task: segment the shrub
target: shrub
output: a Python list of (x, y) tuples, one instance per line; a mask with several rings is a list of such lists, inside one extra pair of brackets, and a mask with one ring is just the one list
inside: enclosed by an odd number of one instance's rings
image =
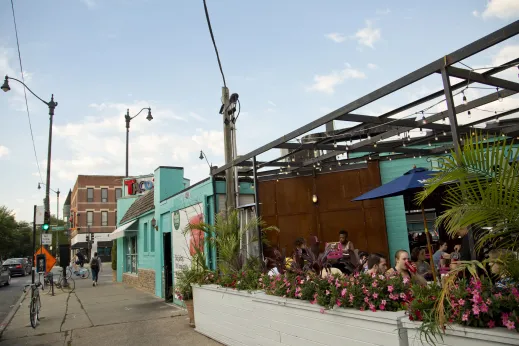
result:
[(113, 243), (111, 253), (111, 262), (112, 270), (116, 271), (117, 269), (117, 240), (113, 240)]

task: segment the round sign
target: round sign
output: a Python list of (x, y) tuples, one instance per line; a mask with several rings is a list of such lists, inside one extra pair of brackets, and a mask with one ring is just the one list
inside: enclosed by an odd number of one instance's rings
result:
[(173, 214), (173, 222), (175, 230), (178, 230), (180, 226), (180, 215), (179, 211), (174, 211)]

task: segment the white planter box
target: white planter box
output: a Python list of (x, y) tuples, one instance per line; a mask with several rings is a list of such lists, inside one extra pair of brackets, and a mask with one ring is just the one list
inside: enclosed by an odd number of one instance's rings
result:
[[(437, 346), (481, 346), (498, 345), (502, 346), (509, 345), (519, 346), (519, 333), (514, 330), (508, 330), (504, 328), (487, 329), (485, 328), (472, 328), (455, 325), (447, 326), (446, 333), (442, 335), (443, 339), (438, 335), (434, 341)], [(423, 335), (421, 338), (419, 328), (422, 323), (411, 321), (407, 318), (402, 320), (403, 326), (407, 329), (408, 341), (409, 346), (416, 346), (429, 345)]]
[(407, 346), (407, 335), (401, 324), (401, 319), (405, 316), (404, 312), (376, 312), (337, 308), (322, 314), (320, 306), (310, 304), (309, 302), (266, 295), (262, 292), (247, 293), (209, 285), (200, 287), (193, 286), (196, 331), (227, 345), (296, 345), (300, 346), (309, 345), (384, 345)]

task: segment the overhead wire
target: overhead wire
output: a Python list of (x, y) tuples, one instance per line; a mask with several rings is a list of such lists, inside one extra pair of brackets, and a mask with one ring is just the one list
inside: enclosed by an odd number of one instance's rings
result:
[(210, 34), (215, 51), (220, 71), (222, 76), (224, 87), (226, 87), (226, 81), (218, 51), (213, 32), (207, 7), (206, 0), (203, 0), (204, 8), (207, 22)]
[[(25, 102), (29, 125), (33, 149), (37, 167), (40, 179), (40, 182), (43, 182), (41, 171), (39, 164), (39, 161), (37, 155), (32, 126), (29, 109), (27, 96), (25, 87), (23, 87), (24, 93)], [(13, 0), (11, 0), (12, 13), (15, 31), (17, 47), (18, 53), (19, 63), (22, 81), (25, 84), (24, 74), (21, 56), (18, 33)]]

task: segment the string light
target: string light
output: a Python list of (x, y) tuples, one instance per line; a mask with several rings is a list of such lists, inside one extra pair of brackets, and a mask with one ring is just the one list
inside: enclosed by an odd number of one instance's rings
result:
[(300, 173), (298, 172), (295, 174), (300, 175)]
[(317, 166), (320, 166), (321, 165), (320, 162), (317, 162)]
[(445, 154), (449, 153), (448, 152), (447, 148), (445, 151)]
[(332, 167), (329, 167), (330, 172), (332, 169)]
[(371, 138), (371, 136), (368, 132), (368, 137), (367, 137), (369, 141)]
[(377, 143), (376, 142), (372, 145), (375, 147), (377, 147)]
[(435, 133), (435, 140), (438, 141), (438, 137)]
[(413, 158), (416, 159), (416, 155), (413, 155)]
[(290, 168), (291, 168), (291, 165), (289, 163), (287, 167)]
[(367, 158), (370, 160), (372, 160), (372, 157), (370, 156)]
[(446, 118), (444, 118), (446, 117), (442, 118), (442, 123), (445, 124), (446, 124)]
[(334, 140), (333, 144), (334, 148), (337, 148), (337, 144)]
[(419, 158), (422, 158), (422, 155), (420, 153)]
[(471, 113), (470, 109), (467, 113), (469, 119), (470, 117), (471, 119)]
[(467, 102), (467, 97), (465, 96), (464, 91), (462, 91), (463, 97), (463, 101), (464, 105), (467, 105), (468, 101)]
[(499, 89), (500, 88), (496, 87), (497, 95), (498, 93), (498, 99), (500, 103), (501, 101), (502, 103), (503, 99), (500, 92), (499, 93)]
[(446, 131), (443, 131), (443, 136), (446, 136), (447, 135)]
[(429, 147), (432, 146), (431, 142), (428, 142), (428, 145)]
[(403, 140), (403, 147), (406, 147), (407, 146), (405, 142)]
[(423, 133), (422, 127), (419, 128), (420, 133)]
[(392, 159), (393, 158), (389, 157), (389, 161), (392, 161)]
[(427, 124), (427, 121), (424, 115), (424, 111), (421, 111), (422, 115), (422, 120), (423, 124)]
[(341, 162), (339, 160), (338, 165), (339, 166), (341, 166)]

